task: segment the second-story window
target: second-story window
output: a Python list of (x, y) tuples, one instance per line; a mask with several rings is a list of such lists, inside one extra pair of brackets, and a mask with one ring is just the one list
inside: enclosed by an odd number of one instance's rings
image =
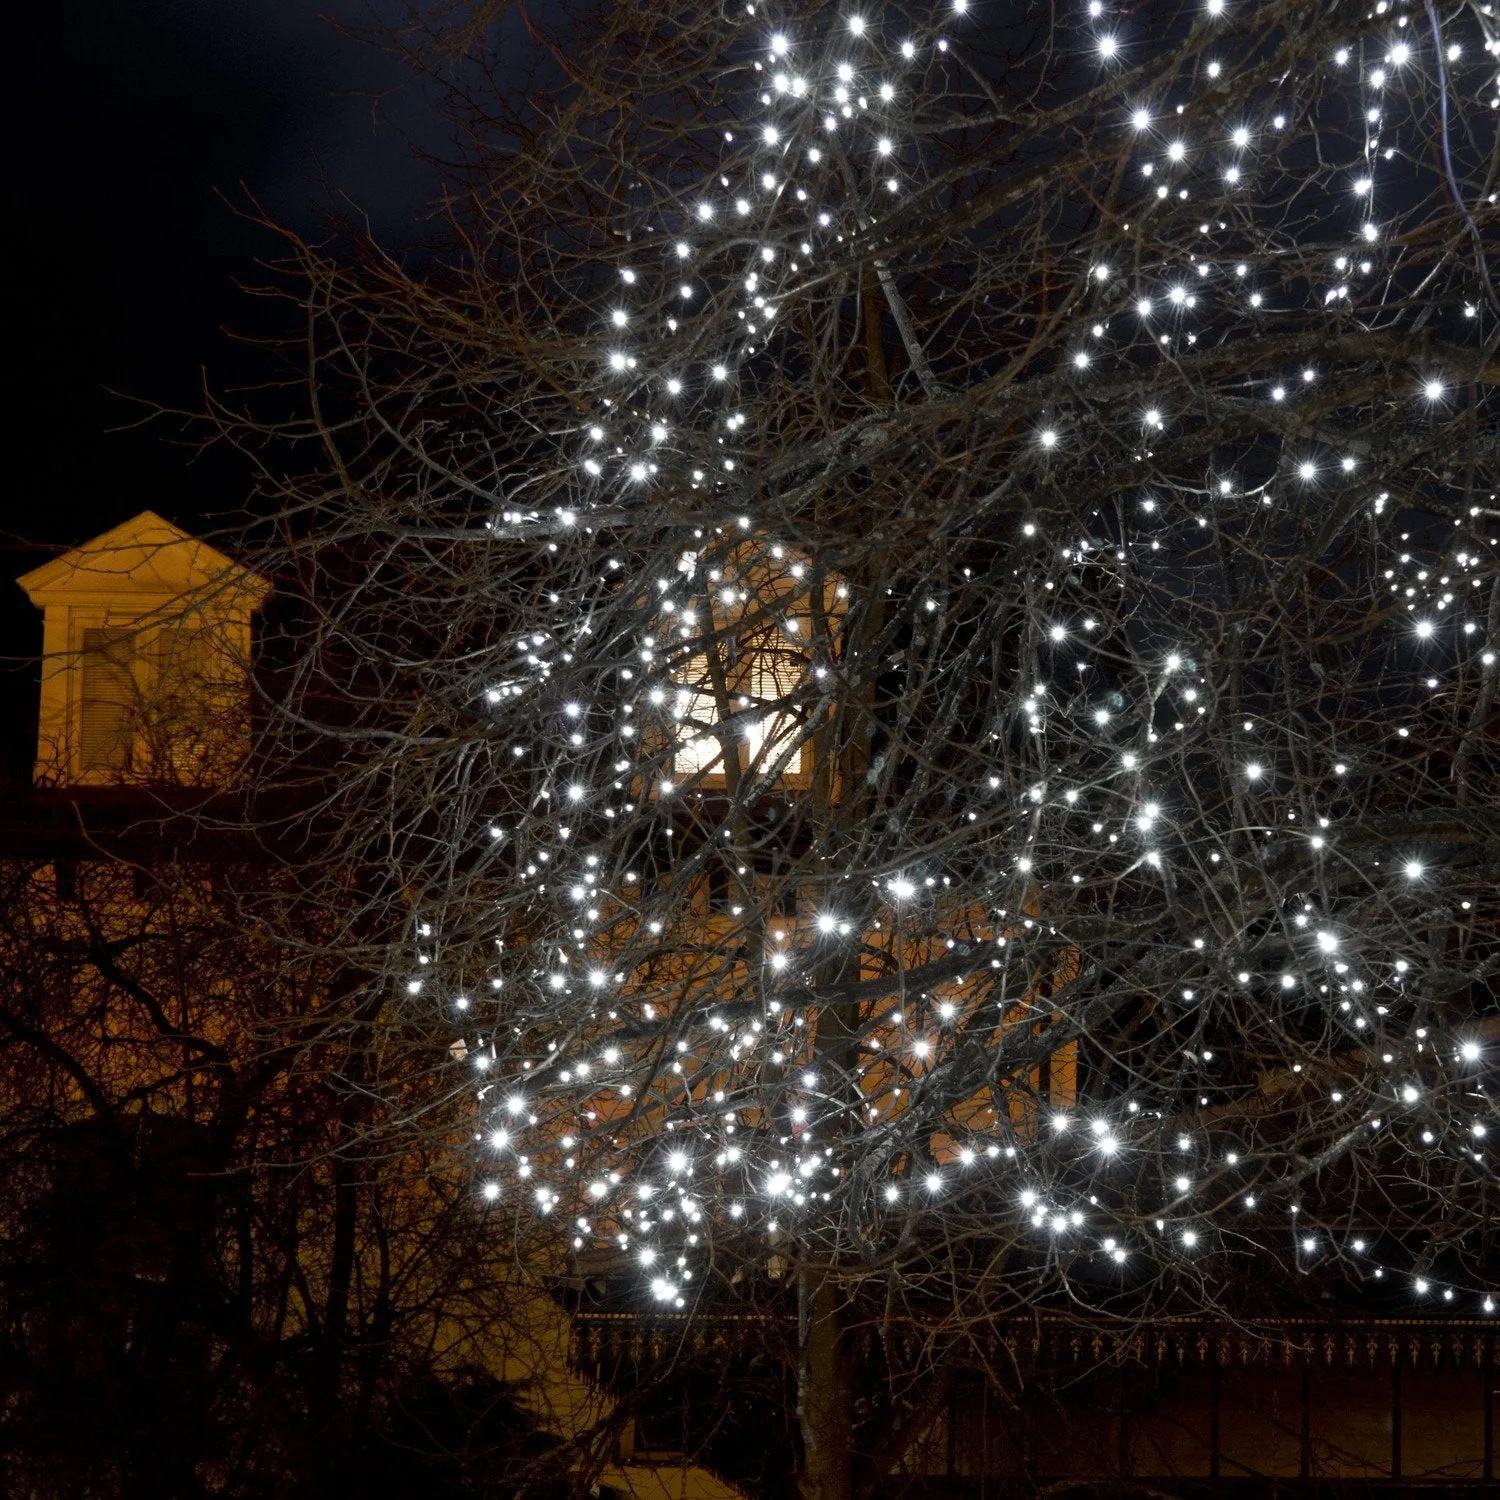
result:
[(80, 687), (81, 705), (80, 760), (84, 771), (124, 771), (130, 768), (138, 704), (138, 691), (134, 670), (134, 634), (129, 628), (102, 626), (83, 629), (80, 658)]
[(793, 778), (804, 772), (805, 745), (794, 745), (801, 727), (798, 714), (787, 705), (802, 686), (806, 671), (805, 630), (795, 618), (776, 628), (764, 628), (719, 648), (723, 685), (717, 684), (707, 656), (693, 658), (681, 676), (673, 714), (680, 727), (674, 767), (679, 775), (723, 774), (722, 731), (727, 721), (740, 748), (739, 763), (743, 770), (768, 770), (790, 752), (782, 774)]
[(729, 756), (740, 772), (770, 778), (788, 786), (806, 785), (812, 769), (810, 689), (818, 654), (827, 655), (843, 611), (843, 591), (834, 581), (818, 580), (807, 559), (749, 540), (716, 561), (689, 554), (679, 568), (693, 584), (669, 609), (668, 635), (693, 644), (673, 671), (674, 773), (709, 783), (732, 780)]

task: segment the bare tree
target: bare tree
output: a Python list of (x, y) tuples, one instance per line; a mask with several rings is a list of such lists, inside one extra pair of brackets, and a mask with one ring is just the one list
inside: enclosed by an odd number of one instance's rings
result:
[[(900, 1454), (956, 1358), (982, 1362), (995, 1320), (1049, 1314), (1120, 1327), (1181, 1310), (1262, 1323), (1314, 1293), (1356, 1309), (1387, 1296), (1489, 1312), (1497, 890), (1495, 365), (1496, 25), (1486, 5), (1168, 4), (1117, 17), (1109, 7), (691, 6), (636, 0), (554, 34), (504, 7), (412, 19), (412, 52), (447, 80), (460, 144), (442, 251), (413, 271), (362, 236), (294, 249), (281, 289), (306, 314), (295, 420), (218, 419), (259, 455), (283, 525), (260, 562), (301, 605), (266, 753), (308, 777), (337, 854), (307, 876), (341, 949), (402, 1004), (391, 1042), (413, 1077), (452, 1052), (440, 1089), (472, 1100), (475, 1211), (554, 1227), (558, 1254), (619, 1257), (647, 1304), (688, 1311), (795, 1290), (806, 1495), (847, 1496)], [(519, 102), (506, 69), (522, 21), (537, 68)]]
[[(7, 857), (0, 867), (0, 1153), (8, 1189), (0, 1216), (0, 1358), (6, 1373), (1, 1470), (9, 1493), (46, 1497), (332, 1495), (353, 1482), (371, 1494), (504, 1495), (544, 1474), (553, 1441), (541, 1438), (523, 1374), (541, 1363), (515, 1318), (515, 1283), (506, 1246), (478, 1232), (452, 1154), (384, 1117), (423, 1081), (369, 1091), (378, 1050), (346, 998), (355, 989), (341, 964), (284, 964), (266, 936), (236, 921), (235, 889), (248, 884), (264, 912), (266, 873), (225, 847), (206, 851), (188, 819), (176, 819), (183, 859), (153, 857), (143, 816), (127, 858), (80, 845), (69, 858)], [(287, 912), (277, 936), (300, 930)]]

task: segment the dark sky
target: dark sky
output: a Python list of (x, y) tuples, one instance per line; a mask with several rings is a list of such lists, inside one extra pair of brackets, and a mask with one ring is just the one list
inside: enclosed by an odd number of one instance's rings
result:
[[(215, 384), (230, 383), (248, 367), (223, 328), (262, 331), (268, 312), (234, 290), (275, 243), (227, 206), (251, 191), (275, 217), (315, 234), (334, 187), (369, 214), (389, 243), (410, 242), (433, 178), (408, 149), (406, 133), (432, 136), (432, 120), (396, 62), (339, 32), (325, 17), (331, 7), (353, 25), (372, 19), (357, 0), (253, 0), (28, 0), (11, 24), (20, 34), (8, 83), (14, 112), (8, 154), (10, 461), (0, 508), (0, 627), (4, 632), (0, 714), (26, 713), (31, 670), (17, 662), (40, 645), (35, 614), (11, 580), (60, 545), (73, 544), (149, 506), (185, 526), (238, 503), (244, 480), (229, 460), (200, 462), (154, 433), (112, 431), (136, 415), (111, 389), (170, 404), (193, 402), (204, 369)], [(402, 92), (374, 119), (371, 100), (394, 87)]]

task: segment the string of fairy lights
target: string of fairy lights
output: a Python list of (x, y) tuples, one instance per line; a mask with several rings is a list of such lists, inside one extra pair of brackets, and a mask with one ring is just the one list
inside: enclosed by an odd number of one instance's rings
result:
[[(637, 599), (637, 633), (600, 665), (596, 700), (548, 698), (590, 649), (579, 597), (514, 636), (512, 665), (482, 695), (531, 799), (481, 836), (507, 855), (532, 937), (495, 948), (488, 993), (447, 994), (440, 916), (420, 929), (410, 989), (468, 1028), (451, 1053), (476, 1079), (480, 1194), (568, 1224), (574, 1249), (610, 1248), (633, 1261), (657, 1302), (685, 1307), (715, 1245), (760, 1258), (868, 1192), (871, 1224), (940, 1211), (1008, 1226), (1049, 1266), (1156, 1267), (1278, 1242), (1299, 1272), (1333, 1268), (1439, 1307), (1494, 1312), (1492, 1292), (1395, 1253), (1354, 1207), (1338, 1219), (1285, 1176), (1276, 1145), (1221, 1105), (1237, 995), (1285, 995), (1317, 1006), (1323, 1030), (1305, 1045), (1288, 1035), (1264, 1086), (1312, 1110), (1331, 1153), (1394, 1152), (1419, 1182), (1441, 1162), (1453, 1183), (1490, 1182), (1496, 1110), (1484, 1083), (1500, 1030), (1407, 1000), (1425, 955), (1365, 935), (1358, 914), (1378, 908), (1388, 931), (1416, 934), (1446, 876), (1422, 847), (1345, 850), (1339, 812), (1354, 786), (1422, 742), (1432, 711), (1495, 680), (1496, 497), (1454, 520), (1451, 541), (1415, 531), (1364, 439), (1316, 415), (1334, 361), (1317, 344), (1355, 336), (1392, 275), (1412, 152), (1404, 100), (1432, 87), (1440, 60), (1451, 99), (1492, 111), (1500, 30), (1458, 33), (1421, 7), (1377, 3), (1320, 62), (1319, 97), (1350, 101), (1346, 161), (1319, 164), (1330, 198), (1316, 243), (1285, 246), (1287, 270), (1225, 248), (1319, 119), (1258, 85), (1238, 118), (1192, 107), (1196, 98), (1224, 99), (1255, 56), (1228, 0), (1208, 0), (1194, 24), (1193, 74), (1145, 99), (1132, 92), (1150, 41), (1133, 18), (1090, 0), (1074, 34), (1096, 85), (1121, 77), (1111, 127), (1128, 162), (1114, 253), (1092, 254), (1047, 400), (1014, 458), (1038, 483), (1095, 430), (1143, 466), (1196, 414), (1131, 394), (1148, 372), (1220, 343), (1225, 329), (1297, 314), (1319, 330), (1295, 362), (1240, 378), (1233, 400), (1295, 438), (1265, 470), (1210, 461), (1199, 481), (1141, 485), (1128, 535), (1080, 535), (1040, 506), (1015, 536), (1013, 571), (1037, 606), (1039, 670), (1006, 707), (1041, 759), (1050, 742), (1069, 748), (1046, 776), (978, 776), (950, 846), (843, 872), (848, 902), (794, 914), (724, 913), (764, 948), (764, 974), (742, 983), (723, 953), (702, 982), (641, 983), (641, 958), (704, 942), (703, 916), (686, 902), (704, 855), (671, 821), (714, 775), (722, 725), (697, 673), (726, 629), (770, 630), (797, 670), (738, 700), (751, 780), (763, 790), (795, 768), (818, 712), (841, 690), (837, 632), (811, 639), (815, 549), (759, 518), (754, 500), (768, 436), (758, 421), (801, 303), (823, 295), (852, 254), (928, 185), (915, 123), (982, 9), (958, 0), (924, 26), (899, 27), (879, 9), (746, 6), (726, 44), (743, 96), (698, 133), (717, 155), (700, 184), (602, 268), (582, 403), (591, 416), (561, 439), (569, 497), (551, 514), (507, 510), (499, 521), (541, 549), (584, 544), (598, 552), (597, 599)], [(1227, 724), (1200, 646), (1185, 638), (1152, 656), (1131, 692), (1097, 649), (1111, 630), (1100, 589), (1112, 584), (1122, 608), (1214, 534), (1222, 513), (1269, 528), (1353, 494), (1378, 537), (1386, 630), (1420, 687), (1307, 779), (1263, 714)], [(1035, 975), (1061, 951), (1045, 892), (1131, 879), (1213, 881), (1248, 864), (1230, 848), (1248, 833), (1262, 861), (1321, 871), (1362, 861), (1359, 902), (1283, 901), (1260, 951), (1228, 952), (1209, 923), (1177, 941), (1174, 1011), (1190, 1041), (1097, 1105), (1031, 1087)], [(864, 941), (904, 955), (930, 982), (871, 1009), (856, 1079), (822, 1077), (811, 975), (835, 944)], [(590, 516), (694, 496), (703, 520), (673, 566), (637, 578)], [(967, 1079), (973, 1037), (1008, 1031), (1019, 1048), (1017, 1107), (977, 1106)], [(1465, 373), (1436, 363), (1414, 371), (1403, 421), (1437, 424), (1456, 408)], [(1213, 745), (1236, 833), (1197, 812), (1183, 773), (1194, 747)], [(965, 887), (964, 827), (1011, 831), (986, 889)], [(1451, 314), (1476, 350), (1500, 312), (1477, 269)], [(912, 617), (939, 631), (981, 585), (962, 576), (912, 602)], [(1154, 217), (1190, 206), (1202, 222), (1143, 269)], [(644, 826), (677, 881), (660, 901), (630, 842)], [(1480, 893), (1451, 882), (1453, 919), (1477, 923)], [(926, 401), (964, 400), (926, 370)], [(919, 957), (909, 914), (925, 912)]]

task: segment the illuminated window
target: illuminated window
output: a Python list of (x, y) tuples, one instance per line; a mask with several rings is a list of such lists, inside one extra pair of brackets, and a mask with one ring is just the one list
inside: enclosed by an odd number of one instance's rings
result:
[[(816, 573), (806, 557), (751, 541), (714, 560), (687, 553), (678, 566), (691, 582), (688, 599), (678, 596), (664, 611), (664, 634), (685, 650), (669, 674), (672, 685), (662, 706), (671, 721), (667, 732), (674, 780), (721, 787), (746, 774), (791, 786), (809, 785), (817, 682), (837, 652), (837, 637), (845, 609), (845, 589)], [(734, 754), (733, 771), (726, 763), (726, 754)]]
[(793, 629), (757, 630), (749, 641), (736, 640), (720, 658), (723, 685), (716, 684), (706, 655), (692, 658), (680, 678), (671, 713), (678, 728), (673, 770), (680, 776), (723, 777), (725, 727), (737, 750), (740, 771), (768, 775), (780, 764), (782, 778), (805, 777), (811, 765), (799, 698), (807, 679), (807, 654)]

